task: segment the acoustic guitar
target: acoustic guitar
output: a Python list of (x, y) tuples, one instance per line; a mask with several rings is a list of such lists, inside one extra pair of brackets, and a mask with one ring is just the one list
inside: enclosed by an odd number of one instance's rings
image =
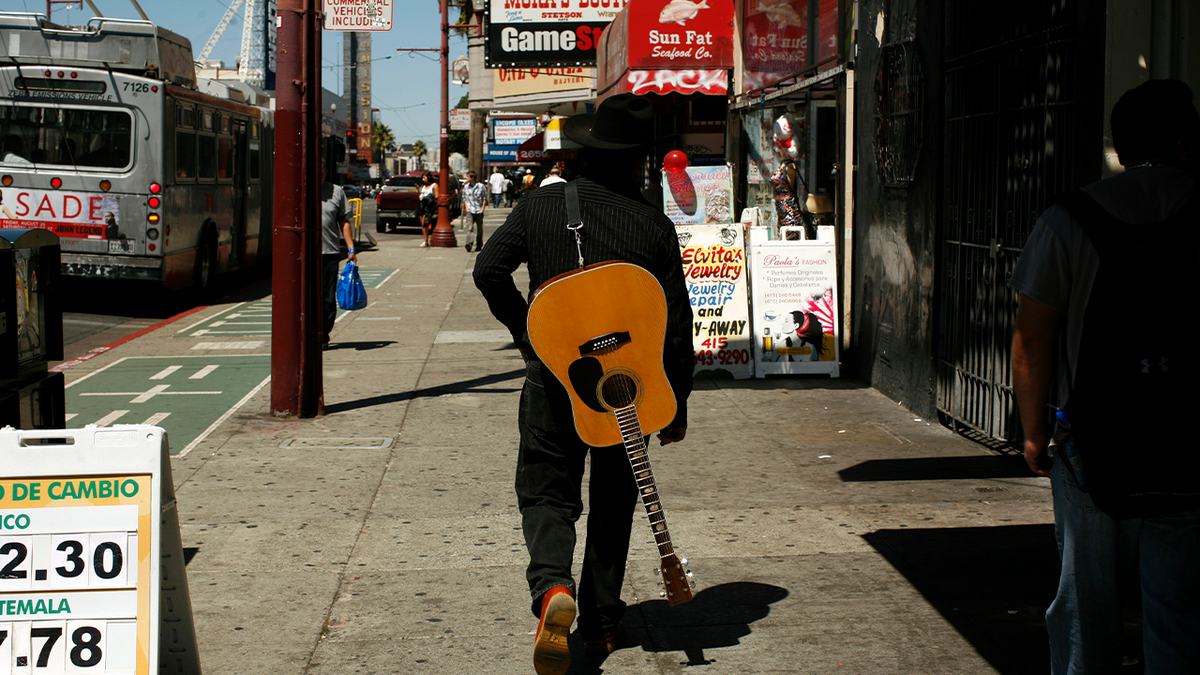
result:
[(674, 550), (650, 464), (645, 437), (670, 425), (678, 408), (663, 366), (663, 348), (667, 325), (665, 296), (658, 282), (648, 271), (630, 263), (617, 261), (594, 264), (552, 278), (540, 286), (531, 297), (526, 326), (535, 352), (569, 393), (576, 430), (587, 445), (598, 448), (621, 444), (625, 447), (658, 549), (665, 597), (671, 606), (693, 598), (685, 559), (680, 559)]

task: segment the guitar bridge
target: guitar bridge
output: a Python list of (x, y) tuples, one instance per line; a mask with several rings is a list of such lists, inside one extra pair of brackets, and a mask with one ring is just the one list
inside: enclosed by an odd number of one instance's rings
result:
[(581, 356), (587, 356), (599, 352), (613, 349), (627, 343), (632, 342), (628, 332), (614, 332), (593, 338), (579, 346), (579, 352)]

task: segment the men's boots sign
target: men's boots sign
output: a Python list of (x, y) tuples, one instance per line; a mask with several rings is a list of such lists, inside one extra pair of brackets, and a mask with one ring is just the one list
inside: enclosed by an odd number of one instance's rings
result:
[(200, 673), (165, 431), (141, 424), (77, 430), (0, 430), (0, 615), (0, 675), (78, 673), (146, 675), (153, 673)]

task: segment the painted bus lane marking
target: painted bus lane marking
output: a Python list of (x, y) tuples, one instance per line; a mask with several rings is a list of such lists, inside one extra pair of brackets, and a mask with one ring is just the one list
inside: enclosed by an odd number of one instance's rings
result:
[(270, 356), (265, 354), (208, 354), (196, 355), (124, 357), (65, 385), (67, 415), (72, 426), (145, 423), (163, 427), (170, 435), (173, 455), (183, 456), (210, 435), (225, 420), (243, 406), (270, 381)]

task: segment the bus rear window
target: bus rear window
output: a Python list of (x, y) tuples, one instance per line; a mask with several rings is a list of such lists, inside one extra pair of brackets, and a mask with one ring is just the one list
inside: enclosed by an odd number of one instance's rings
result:
[(58, 165), (76, 168), (122, 169), (130, 165), (132, 154), (132, 115), (126, 110), (99, 110), (44, 106), (0, 106), (0, 165)]

